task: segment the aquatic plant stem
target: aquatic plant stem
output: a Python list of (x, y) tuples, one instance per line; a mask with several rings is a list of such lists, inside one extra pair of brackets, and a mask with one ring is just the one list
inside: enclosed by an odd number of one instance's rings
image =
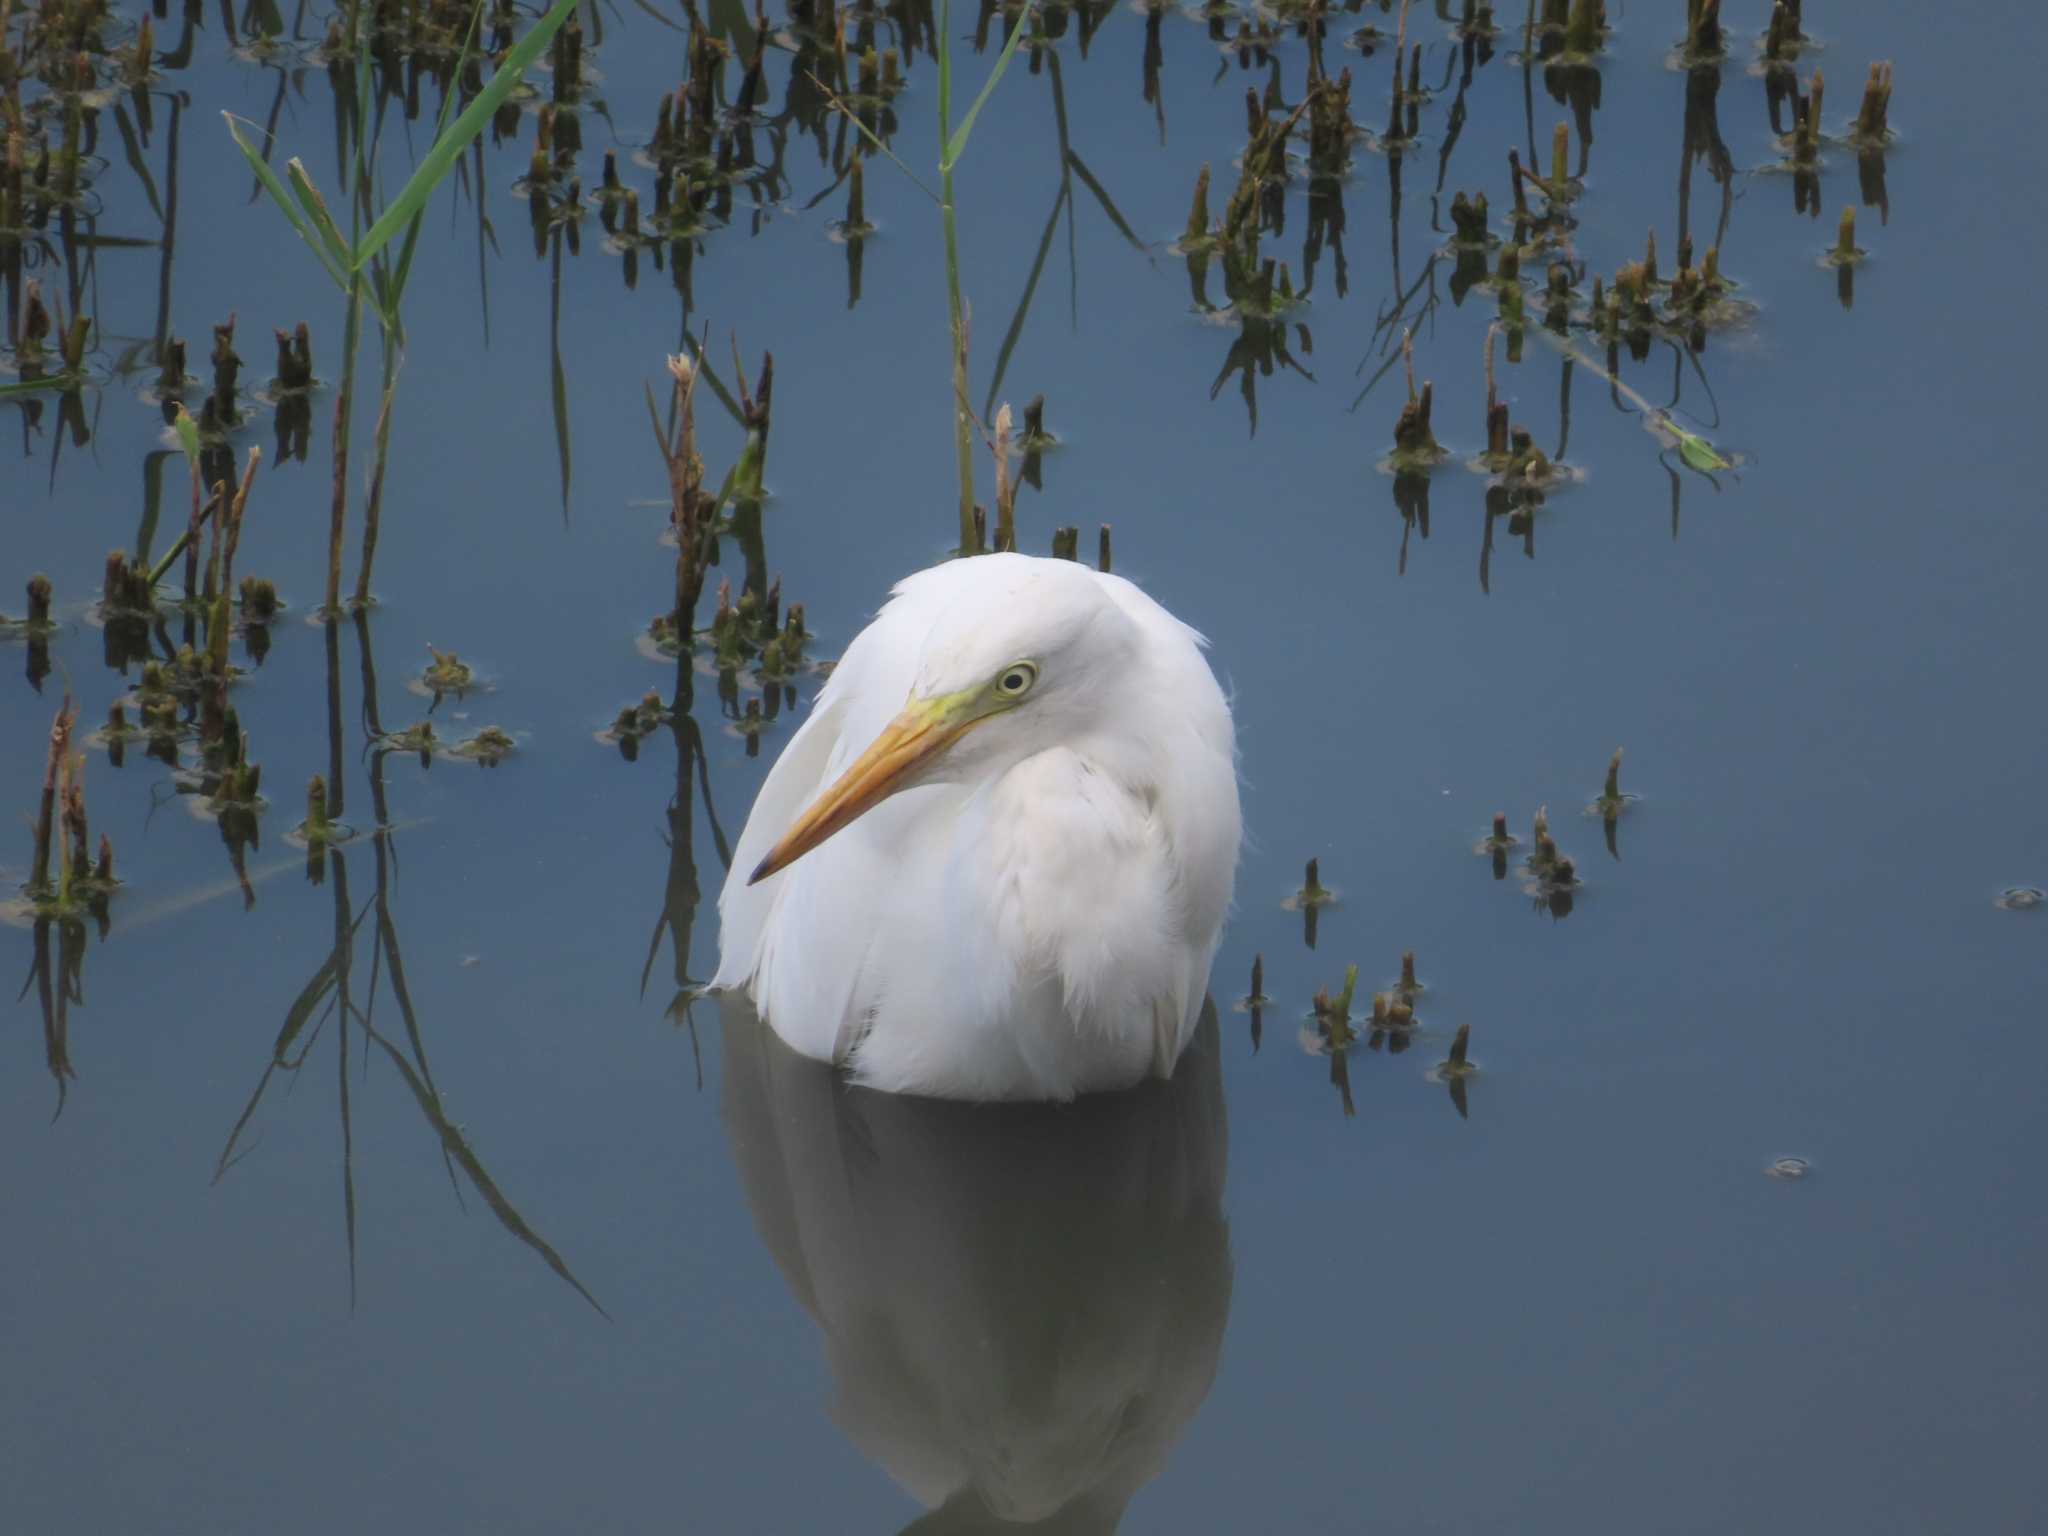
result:
[(393, 398), (395, 393), (399, 342), (390, 327), (382, 330), (382, 388), (380, 408), (375, 427), (371, 478), (365, 506), (361, 559), (352, 605), (359, 609), (371, 604), (370, 583), (380, 529), (382, 491), (388, 454)]
[(339, 614), (345, 516), (348, 497), (348, 458), (353, 396), (360, 325), (363, 278), (359, 271), (350, 276), (344, 335), (344, 359), (342, 381), (335, 404), (332, 495), (324, 611), (329, 618)]
[(980, 542), (975, 525), (971, 427), (967, 406), (967, 339), (958, 274), (958, 247), (951, 173), (950, 169), (942, 175), (942, 212), (946, 249), (954, 431), (959, 483), (959, 547), (962, 553), (980, 553)]
[[(953, 169), (949, 156), (941, 164), (940, 206), (945, 246), (951, 365), (951, 400), (959, 484), (959, 551), (964, 554), (980, 553), (980, 541), (974, 522), (974, 479), (971, 426), (967, 403), (967, 333), (959, 276), (958, 244)], [(941, 143), (946, 145), (952, 134), (951, 109), (950, 0), (941, 0), (938, 34), (938, 108)]]

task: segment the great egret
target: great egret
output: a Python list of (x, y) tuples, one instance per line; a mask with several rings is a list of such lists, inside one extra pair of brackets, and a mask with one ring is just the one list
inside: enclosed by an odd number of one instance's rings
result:
[(959, 560), (908, 577), (846, 652), (758, 794), (721, 896), (721, 960), (713, 986), (748, 991), (774, 1032), (803, 1055), (847, 1066), (859, 1082), (888, 1091), (973, 1099), (1061, 1099), (1170, 1074), (1195, 1026), (1232, 886), (1241, 828), (1230, 711), (1191, 631), (1128, 581), (1068, 561), (1001, 554)]

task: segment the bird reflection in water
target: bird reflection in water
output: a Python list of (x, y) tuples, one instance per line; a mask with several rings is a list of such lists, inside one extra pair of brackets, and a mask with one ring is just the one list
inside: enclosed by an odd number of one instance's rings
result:
[(1215, 1008), (1206, 1004), (1193, 1041), (1170, 1079), (1064, 1104), (972, 1104), (874, 1092), (784, 1046), (741, 995), (720, 997), (725, 1052), (723, 1117), (758, 1230), (795, 1297), (820, 1327), (835, 1383), (832, 1417), (849, 1439), (927, 1509), (908, 1533), (1111, 1533), (1137, 1490), (1156, 1476), (1212, 1385), (1229, 1307), (1233, 1272), (1222, 1202), (1228, 1149)]

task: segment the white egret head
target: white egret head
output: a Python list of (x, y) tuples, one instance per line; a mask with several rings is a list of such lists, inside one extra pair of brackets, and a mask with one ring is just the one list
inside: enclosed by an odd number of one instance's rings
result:
[(1145, 730), (1141, 712), (1130, 707), (1143, 685), (1131, 676), (1142, 642), (1133, 618), (1109, 595), (1102, 578), (1073, 562), (1032, 560), (993, 608), (982, 601), (956, 602), (936, 620), (920, 652), (913, 686), (902, 710), (853, 763), (806, 808), (750, 875), (750, 885), (783, 869), (893, 794), (920, 784), (994, 777), (1014, 761), (1109, 725), (1136, 734)]

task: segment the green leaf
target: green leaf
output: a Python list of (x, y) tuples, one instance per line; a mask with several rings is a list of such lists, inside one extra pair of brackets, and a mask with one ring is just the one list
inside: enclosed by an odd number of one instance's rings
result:
[(1717, 452), (1706, 439), (1673, 426), (1673, 430), (1677, 436), (1680, 455), (1689, 466), (1704, 473), (1733, 468), (1732, 463)]
[(840, 115), (858, 131), (871, 147), (897, 166), (910, 181), (934, 203), (941, 203), (942, 199), (934, 192), (878, 137), (860, 119), (859, 115), (852, 109), (822, 80), (814, 73), (806, 71), (806, 77)]
[(524, 77), (524, 72), (546, 48), (581, 0), (559, 0), (507, 53), (502, 65), (446, 132), (439, 135), (393, 203), (379, 217), (358, 243), (349, 266), (359, 272), (425, 205), (458, 158)]
[(236, 119), (230, 114), (222, 112), (230, 133), (260, 183), (297, 234), (314, 252), (337, 285), (345, 289), (347, 281), (345, 258), (339, 262), (295, 206), (295, 201), (271, 168), (243, 135)]
[(1022, 38), (1029, 15), (1028, 6), (1019, 19), (983, 87), (957, 127), (953, 128), (947, 141), (941, 163), (941, 171), (950, 171), (956, 166), (965, 149), (976, 118), (1004, 73)]
[(181, 403), (177, 408), (173, 424), (175, 433), (192, 469), (195, 474), (199, 472), (201, 447), (199, 430), (196, 421)]

